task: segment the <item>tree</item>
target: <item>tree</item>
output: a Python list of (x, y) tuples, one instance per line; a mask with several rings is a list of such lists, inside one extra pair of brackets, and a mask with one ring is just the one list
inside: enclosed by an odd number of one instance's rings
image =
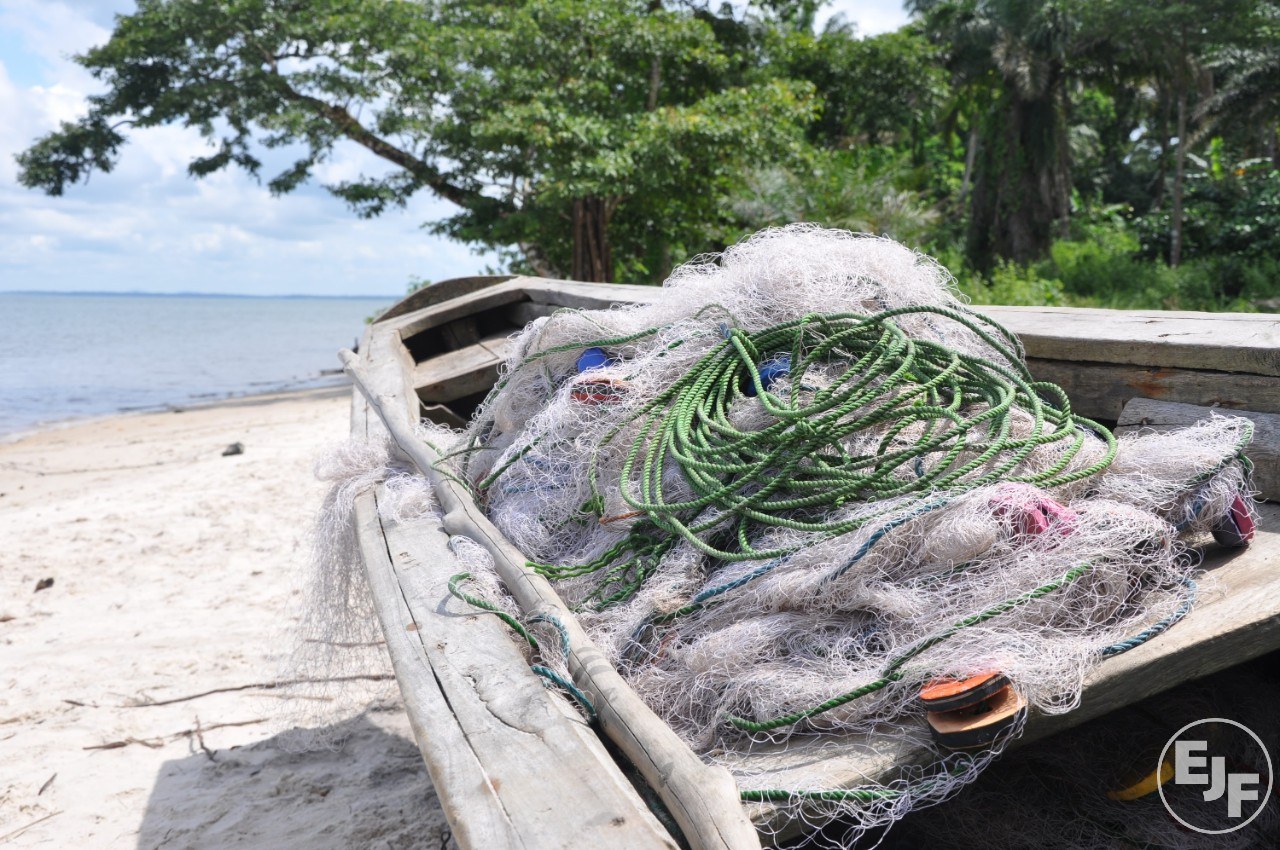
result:
[(989, 270), (998, 256), (1024, 263), (1046, 256), (1052, 240), (1054, 222), (1065, 223), (1070, 213), (1070, 157), (1067, 142), (1068, 60), (1077, 50), (1075, 20), (1066, 1), (1023, 2), (1019, 0), (912, 0), (907, 6), (924, 15), (924, 27), (943, 46), (955, 85), (978, 110), (972, 119), (975, 131), (969, 150), (971, 166), (967, 256), (976, 269)]
[(1252, 43), (1259, 24), (1259, 3), (1255, 0), (1077, 0), (1086, 30), (1121, 47), (1122, 60), (1136, 80), (1150, 80), (1161, 94), (1161, 156), (1171, 145), (1167, 112), (1173, 112), (1174, 159), (1168, 256), (1169, 265), (1176, 267), (1182, 259), (1187, 156), (1196, 134), (1197, 102), (1211, 98), (1214, 79), (1207, 62), (1218, 47), (1232, 43), (1240, 45)]
[(820, 150), (815, 152), (803, 168), (792, 170), (773, 167), (750, 173), (731, 201), (730, 209), (737, 218), (742, 233), (749, 233), (766, 226), (777, 226), (799, 221), (813, 222), (824, 226), (885, 235), (912, 246), (919, 246), (925, 242), (939, 214), (917, 192), (899, 187), (905, 163), (889, 163), (878, 170), (859, 158), (857, 151)]
[(810, 84), (772, 77), (766, 64), (740, 55), (757, 47), (733, 18), (685, 8), (667, 9), (657, 0), (142, 0), (135, 14), (119, 17), (109, 42), (76, 58), (108, 87), (90, 100), (88, 115), (39, 140), (19, 157), (21, 183), (57, 195), (92, 172), (111, 170), (129, 130), (174, 123), (195, 127), (211, 141), (211, 151), (188, 164), (196, 178), (233, 165), (258, 176), (263, 167), (263, 148), (294, 152), (292, 163), (267, 181), (274, 194), (297, 189), (340, 142), (359, 144), (395, 167), (392, 172), (326, 187), (364, 216), (377, 215), (425, 189), (459, 207), (457, 214), (432, 226), (439, 232), (479, 246), (504, 250), (516, 265), (546, 275), (594, 280), (651, 279), (662, 273), (672, 250), (701, 249), (731, 183), (745, 167), (796, 156), (816, 107)]
[(1259, 5), (1257, 26), (1251, 29), (1252, 38), (1244, 44), (1237, 40), (1218, 49), (1210, 61), (1210, 67), (1220, 79), (1216, 92), (1202, 104), (1199, 112), (1206, 128), (1244, 137), (1244, 147), (1252, 154), (1270, 158), (1274, 170), (1280, 171), (1280, 3), (1268, 2)]

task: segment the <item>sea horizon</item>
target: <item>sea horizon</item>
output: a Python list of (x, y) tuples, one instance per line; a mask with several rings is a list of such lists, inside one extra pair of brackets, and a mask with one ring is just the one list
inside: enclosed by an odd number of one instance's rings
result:
[(404, 297), (404, 293), (394, 294), (322, 294), (300, 293), (267, 294), (257, 293), (226, 293), (195, 291), (168, 291), (160, 292), (140, 290), (134, 291), (106, 290), (36, 290), (13, 289), (0, 291), (0, 295), (67, 296), (148, 297), (172, 297), (252, 299), (313, 300), (385, 300), (393, 303)]
[(356, 346), (368, 320), (402, 296), (334, 296), (246, 295), (213, 293), (23, 292), (0, 292), (0, 425), (0, 440), (66, 422), (125, 413), (166, 410), (246, 396), (320, 387), (339, 383), (337, 350)]

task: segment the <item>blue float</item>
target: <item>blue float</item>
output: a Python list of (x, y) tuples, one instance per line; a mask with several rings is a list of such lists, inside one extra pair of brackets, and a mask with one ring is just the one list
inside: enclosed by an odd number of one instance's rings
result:
[(576, 362), (576, 368), (578, 373), (583, 373), (591, 370), (603, 368), (609, 365), (613, 362), (604, 350), (598, 347), (592, 347), (585, 350), (579, 357)]
[[(782, 376), (789, 375), (791, 367), (789, 354), (782, 353), (776, 355), (759, 365), (760, 383), (766, 391), (770, 390), (773, 384)], [(757, 395), (754, 382), (748, 376), (744, 392), (748, 396), (753, 397)]]

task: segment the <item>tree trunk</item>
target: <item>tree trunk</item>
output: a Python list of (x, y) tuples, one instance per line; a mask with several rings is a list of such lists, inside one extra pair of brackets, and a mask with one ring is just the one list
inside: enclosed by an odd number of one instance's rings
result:
[(1170, 267), (1177, 267), (1181, 261), (1183, 234), (1183, 199), (1187, 134), (1186, 120), (1187, 104), (1187, 87), (1185, 82), (1180, 84), (1177, 99), (1177, 132), (1178, 144), (1175, 156), (1175, 171), (1172, 196), (1171, 229), (1169, 263)]
[(984, 120), (982, 138), (978, 146), (971, 199), (966, 251), (970, 264), (979, 271), (989, 271), (997, 258), (1006, 258), (1022, 265), (1045, 257), (1050, 249), (1060, 196), (1061, 164), (1057, 148), (1060, 135), (1058, 125), (1061, 121), (1056, 95), (1052, 93), (1030, 101), (1007, 93)]
[(1054, 174), (1057, 199), (1057, 207), (1056, 212), (1059, 238), (1069, 239), (1071, 234), (1071, 210), (1073, 186), (1071, 170), (1071, 154), (1069, 134), (1069, 127), (1071, 120), (1070, 100), (1065, 85), (1059, 89), (1058, 95), (1060, 104), (1059, 120), (1057, 124), (1058, 130), (1055, 142), (1056, 154)]
[(574, 200), (572, 208), (573, 258), (571, 277), (575, 280), (593, 282), (613, 282), (613, 268), (608, 233), (609, 224), (614, 204), (613, 200), (593, 196)]
[[(652, 112), (657, 108), (658, 97), (662, 79), (661, 55), (655, 53), (651, 60), (649, 86), (646, 98), (646, 110)], [(648, 11), (651, 15), (663, 9), (662, 0), (650, 0)]]
[(979, 141), (978, 125), (976, 119), (970, 128), (968, 138), (962, 182), (959, 199), (959, 203), (962, 208), (967, 200), (971, 185)]
[(538, 245), (534, 243), (517, 242), (517, 247), (534, 273), (543, 278), (558, 279), (564, 276), (549, 263)]
[(1167, 84), (1158, 81), (1160, 119), (1159, 126), (1160, 154), (1159, 153), (1155, 195), (1151, 207), (1152, 212), (1162, 209), (1165, 197), (1168, 169), (1167, 165), (1169, 148), (1171, 143), (1171, 134), (1169, 130), (1171, 105)]

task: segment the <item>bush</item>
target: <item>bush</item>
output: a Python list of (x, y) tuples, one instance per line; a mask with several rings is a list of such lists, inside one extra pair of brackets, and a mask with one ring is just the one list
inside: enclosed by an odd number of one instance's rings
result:
[[(1220, 293), (1219, 297), (1230, 303), (1241, 299), (1273, 297), (1280, 289), (1275, 258), (1280, 255), (1280, 172), (1266, 165), (1242, 164), (1219, 178), (1208, 172), (1189, 176), (1186, 187), (1182, 258), (1187, 265), (1213, 260), (1221, 279), (1202, 288)], [(1142, 256), (1156, 261), (1167, 257), (1171, 224), (1168, 209), (1139, 218), (1135, 223)]]
[(1122, 309), (1169, 309), (1248, 312), (1258, 309), (1257, 302), (1272, 302), (1266, 306), (1276, 310), (1280, 296), (1280, 257), (1211, 256), (1192, 260), (1172, 269), (1161, 260), (1144, 259), (1137, 239), (1122, 225), (1086, 228), (1081, 239), (1055, 242), (1049, 259), (1026, 266), (1003, 262), (987, 277), (962, 267), (958, 252), (941, 251), (938, 258), (956, 274), (958, 288), (976, 304), (1091, 306)]
[(1028, 306), (1054, 306), (1068, 303), (1065, 297), (1062, 283), (1057, 279), (1043, 276), (1036, 266), (1019, 266), (1011, 262), (1001, 261), (987, 278), (966, 271), (956, 278), (959, 288), (974, 304), (990, 304)]

